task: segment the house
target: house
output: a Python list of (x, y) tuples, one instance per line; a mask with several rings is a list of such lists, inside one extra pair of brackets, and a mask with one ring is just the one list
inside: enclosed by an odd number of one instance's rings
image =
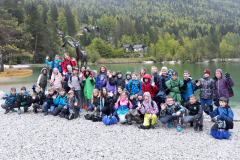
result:
[(57, 29), (57, 34), (62, 40), (62, 38), (64, 34), (61, 30)]
[(111, 43), (112, 43), (114, 39), (113, 37), (110, 37), (106, 40)]
[(133, 48), (131, 44), (123, 44), (120, 46), (125, 48), (125, 52), (133, 52)]
[[(75, 48), (73, 41), (68, 41), (64, 43), (62, 47), (62, 49), (65, 49), (67, 45), (69, 45), (74, 48)], [(81, 43), (77, 42), (78, 46), (80, 46), (80, 44)]]
[(94, 26), (90, 28), (92, 30), (96, 30), (96, 32), (100, 32), (100, 30), (98, 26)]
[(145, 46), (141, 44), (137, 44), (139, 45), (135, 45), (133, 46), (134, 52), (144, 52), (144, 50)]
[(90, 33), (90, 29), (86, 27), (80, 27), (79, 29), (80, 31), (84, 30), (86, 33)]

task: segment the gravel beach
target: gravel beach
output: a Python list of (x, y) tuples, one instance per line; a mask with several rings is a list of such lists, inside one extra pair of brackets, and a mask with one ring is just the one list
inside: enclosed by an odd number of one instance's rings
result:
[[(205, 115), (204, 122), (203, 132), (196, 132), (191, 128), (189, 124), (183, 126), (181, 132), (178, 132), (174, 124), (172, 128), (168, 129), (167, 125), (162, 125), (159, 120), (155, 129), (145, 130), (138, 129), (139, 124), (127, 125), (117, 124), (109, 126), (105, 126), (102, 122), (92, 122), (84, 119), (85, 111), (82, 111), (80, 118), (71, 121), (50, 115), (44, 117), (42, 111), (35, 115), (32, 111), (32, 106), (29, 111), (20, 115), (11, 112), (5, 115), (2, 107), (0, 110), (1, 121), (0, 128), (1, 141), (0, 146), (0, 159), (60, 159), (64, 160), (69, 159), (141, 159), (227, 159), (239, 159), (240, 153), (240, 122), (234, 122), (234, 129), (229, 131), (232, 135), (229, 140), (217, 140), (210, 136), (210, 129), (213, 124), (209, 116)], [(236, 109), (234, 110), (235, 120), (240, 120), (240, 110)], [(0, 100), (0, 104), (5, 101)]]

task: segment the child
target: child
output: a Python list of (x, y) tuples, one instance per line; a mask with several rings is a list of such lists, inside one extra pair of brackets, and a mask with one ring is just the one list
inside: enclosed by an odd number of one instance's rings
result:
[(199, 131), (203, 131), (203, 112), (200, 101), (198, 101), (196, 95), (192, 94), (189, 98), (189, 102), (186, 103), (185, 108), (187, 108), (189, 111), (189, 115), (185, 117), (184, 116), (183, 123), (189, 123), (190, 121), (191, 125), (192, 126), (193, 126), (193, 122), (195, 122), (194, 129), (196, 132), (199, 128)]
[(130, 81), (132, 77), (132, 73), (129, 71), (127, 71), (126, 74), (126, 81), (124, 82), (128, 81), (129, 82)]
[(209, 71), (211, 70), (207, 69), (204, 72), (204, 74), (202, 78), (198, 81), (196, 81), (196, 85), (198, 86), (198, 89), (200, 89), (200, 93), (199, 98), (200, 96), (201, 107), (202, 105), (204, 112), (205, 110), (205, 103), (208, 106), (212, 104), (213, 102), (214, 95), (215, 91), (215, 87), (214, 82), (210, 77), (211, 72)]
[(171, 70), (170, 68), (168, 71), (168, 76), (171, 77), (173, 72), (172, 68)]
[(70, 86), (69, 88), (68, 83), (69, 79), (73, 72), (72, 68), (69, 64), (67, 67), (68, 72), (65, 74), (65, 80), (63, 81), (66, 81), (66, 86), (62, 88), (66, 88), (66, 92), (67, 94), (70, 89)]
[[(156, 124), (157, 118), (156, 114), (158, 113), (158, 109), (157, 105), (153, 100), (152, 102), (151, 96), (149, 92), (145, 92), (143, 96), (144, 96), (144, 100), (142, 104), (142, 106), (139, 102), (138, 104), (138, 108), (143, 115), (144, 113), (144, 121), (143, 125), (142, 125), (138, 128), (145, 129), (150, 129), (151, 126), (151, 128), (155, 128), (154, 126), (155, 122)], [(151, 123), (150, 121), (151, 119)]]
[(101, 91), (100, 102), (100, 107), (98, 111), (97, 109), (97, 115), (99, 115), (99, 113), (101, 110), (100, 117), (104, 116), (102, 115), (104, 114), (108, 115), (110, 114), (114, 111), (112, 111), (112, 105), (111, 107), (113, 94), (114, 93), (110, 92), (108, 94), (108, 89), (107, 91), (106, 87), (103, 87)]
[(28, 111), (28, 107), (32, 106), (31, 105), (31, 97), (29, 93), (30, 92), (26, 92), (26, 88), (24, 87), (21, 88), (21, 92), (22, 93), (18, 94), (17, 102), (18, 112), (19, 116), (21, 114), (21, 110), (20, 108), (21, 106), (24, 107), (24, 112), (27, 112)]
[(94, 110), (96, 112), (98, 109), (100, 112), (100, 93), (98, 89), (94, 89), (92, 92), (91, 100), (91, 104), (88, 108), (88, 110)]
[[(118, 86), (117, 89), (117, 93), (113, 95), (113, 98), (111, 106), (113, 108), (116, 102), (120, 99), (120, 95), (123, 90), (124, 89), (120, 86)], [(113, 114), (116, 118), (117, 116), (117, 111), (114, 111), (113, 109)]]
[(102, 88), (106, 86), (107, 78), (107, 68), (105, 66), (101, 66), (99, 72), (99, 73), (96, 78), (95, 90), (96, 89), (101, 90)]
[[(221, 105), (213, 110), (213, 108), (211, 104), (209, 113), (212, 118), (218, 115), (217, 120), (218, 121), (216, 125), (215, 123), (211, 129), (211, 135), (216, 138), (220, 138), (220, 139), (224, 138), (228, 139), (231, 135), (228, 131), (229, 129), (233, 129), (233, 120), (234, 114), (230, 107), (227, 103), (228, 102), (226, 97), (222, 97), (219, 99), (219, 103)], [(218, 137), (219, 133), (217, 133), (222, 131), (220, 130), (219, 132), (219, 129), (225, 130), (225, 134), (228, 134), (228, 137)]]
[(175, 70), (172, 74), (172, 76), (169, 81), (166, 82), (166, 86), (167, 86), (170, 92), (169, 95), (171, 95), (174, 99), (177, 102), (181, 104), (182, 98), (181, 94), (181, 90), (184, 91), (188, 89), (187, 86), (187, 81), (183, 81), (185, 82), (179, 80), (178, 75), (178, 74)]
[(157, 85), (159, 85), (159, 80), (158, 76), (159, 78), (158, 71), (157, 67), (153, 66), (151, 68), (151, 74), (152, 74), (151, 78), (154, 83), (155, 81), (155, 85), (159, 86)]
[[(68, 81), (68, 85), (74, 93), (75, 96), (78, 101), (78, 104), (80, 108), (81, 102), (81, 86), (80, 86), (82, 83), (82, 77), (80, 76), (79, 75), (78, 69), (76, 68), (74, 68), (73, 71), (72, 75), (70, 76)], [(87, 109), (86, 107), (85, 109)]]
[(58, 67), (57, 67), (60, 73), (62, 73), (62, 61), (59, 61), (58, 63)]
[(50, 83), (54, 91), (60, 92), (59, 91), (59, 90), (62, 86), (62, 77), (57, 68), (54, 68), (53, 71), (51, 78), (51, 79)]
[(192, 78), (191, 76), (190, 78), (190, 72), (187, 70), (184, 71), (184, 75), (183, 82), (185, 82), (186, 80), (188, 87), (188, 88), (186, 92), (182, 92), (183, 101), (182, 104), (184, 107), (185, 103), (186, 103), (188, 102), (191, 95), (195, 93), (193, 92), (197, 90), (197, 87), (195, 83)]
[(143, 77), (146, 73), (146, 70), (143, 66), (140, 70), (139, 77), (138, 77), (141, 82), (143, 82)]
[[(117, 91), (116, 87), (117, 81), (116, 80), (112, 75), (111, 71), (109, 69), (107, 72), (107, 80), (106, 87), (109, 93), (110, 92), (116, 93)], [(115, 72), (113, 71), (114, 76), (115, 74)]]
[(80, 108), (78, 106), (78, 102), (74, 95), (74, 93), (71, 89), (68, 93), (68, 97), (69, 96), (66, 100), (66, 103), (64, 103), (62, 108), (61, 111), (60, 117), (62, 118), (66, 117), (68, 120), (72, 120), (73, 118), (77, 118), (79, 115), (79, 110)]
[(16, 93), (16, 88), (14, 87), (12, 87), (10, 91), (10, 93), (6, 94), (4, 94), (2, 99), (5, 99), (5, 103), (3, 103), (2, 102), (1, 107), (6, 110), (4, 114), (6, 114), (10, 112), (10, 111), (14, 112), (18, 112), (17, 111), (13, 109), (16, 108), (17, 108), (17, 104), (16, 101), (19, 93)]
[(166, 103), (162, 104), (164, 103), (161, 104), (161, 109), (160, 113), (161, 123), (165, 124), (168, 123), (168, 127), (171, 128), (172, 126), (172, 122), (173, 120), (177, 120), (177, 130), (179, 131), (183, 130), (181, 128), (183, 114), (186, 113), (186, 109), (179, 103), (178, 102), (174, 102), (174, 98), (172, 96), (168, 95), (165, 100)]
[(145, 92), (149, 92), (151, 96), (151, 98), (152, 98), (154, 99), (159, 90), (158, 91), (158, 87), (156, 86), (154, 81), (151, 81), (151, 76), (149, 74), (145, 74), (143, 78), (142, 89), (143, 95)]
[(112, 76), (115, 78), (116, 78), (116, 80), (114, 79), (110, 79), (110, 84), (112, 84), (113, 85), (115, 81), (116, 87), (117, 87), (121, 86), (124, 90), (125, 86), (125, 80), (122, 76), (122, 72), (121, 71), (117, 71), (116, 75), (115, 73), (114, 75), (114, 71)]
[(120, 123), (130, 122), (129, 124), (131, 124), (131, 118), (130, 120), (129, 117), (126, 117), (127, 113), (130, 110), (128, 109), (132, 109), (132, 103), (128, 100), (128, 96), (126, 92), (124, 91), (122, 92), (121, 93), (120, 98), (116, 104), (115, 104), (114, 108), (117, 112), (117, 114), (119, 118)]
[(45, 89), (47, 85), (49, 75), (48, 74), (47, 75), (48, 71), (46, 68), (42, 68), (41, 73), (38, 78), (37, 83), (37, 85), (41, 87), (42, 89), (42, 93), (46, 94), (45, 93)]
[(128, 91), (130, 95), (128, 96), (133, 95), (137, 95), (138, 92), (142, 91), (142, 82), (137, 78), (137, 74), (138, 73), (134, 72), (132, 74), (132, 79), (130, 81), (126, 81), (126, 88)]
[(68, 98), (68, 95), (66, 94), (64, 89), (62, 87), (59, 91), (59, 95), (58, 96), (54, 95), (53, 96), (53, 103), (57, 106), (54, 110), (53, 112), (53, 116), (57, 116), (61, 111), (63, 105), (64, 107), (64, 103), (66, 103), (66, 99)]
[(46, 98), (44, 104), (44, 116), (48, 115), (48, 109), (50, 109), (50, 113), (54, 113), (53, 112), (55, 108), (55, 104), (54, 106), (53, 99), (54, 91), (51, 87), (49, 90), (48, 88), (48, 95), (47, 93)]
[(49, 56), (46, 56), (46, 61), (45, 61), (47, 65), (50, 65), (49, 79), (51, 79), (53, 69), (56, 68), (58, 69), (59, 67), (58, 68), (59, 62), (61, 62), (60, 58), (59, 60), (59, 55), (55, 55), (55, 59), (53, 59), (50, 63), (48, 59), (49, 59)]
[(92, 92), (94, 88), (95, 81), (94, 77), (90, 75), (90, 70), (88, 69), (86, 69), (84, 73), (83, 83), (81, 84), (85, 87), (83, 88), (84, 90), (84, 96), (86, 101), (86, 105), (85, 107), (87, 111), (90, 103)]
[(41, 87), (39, 86), (38, 85), (35, 89), (36, 92), (32, 95), (33, 110), (33, 111), (35, 114), (38, 113), (37, 109), (42, 109), (44, 110), (43, 104), (43, 100), (45, 100), (45, 94), (41, 92)]
[(229, 98), (230, 98), (229, 94), (228, 87), (233, 87), (234, 85), (234, 83), (229, 73), (225, 73), (225, 77), (223, 77), (223, 74), (221, 69), (217, 69), (215, 73), (215, 77), (214, 78), (215, 82), (214, 83), (216, 88), (215, 89), (215, 93), (214, 102), (215, 100), (216, 104), (218, 104), (217, 106), (219, 106), (218, 101), (219, 101), (220, 97), (224, 97), (227, 98), (227, 103), (229, 103)]

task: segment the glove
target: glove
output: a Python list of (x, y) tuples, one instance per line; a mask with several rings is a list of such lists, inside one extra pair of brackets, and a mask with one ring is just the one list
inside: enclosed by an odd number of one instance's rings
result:
[(209, 105), (209, 110), (212, 111), (213, 111), (213, 106), (211, 105)]
[(216, 99), (215, 97), (213, 100), (214, 102), (218, 100)]
[(224, 117), (221, 117), (220, 119), (221, 121), (225, 121)]
[(215, 75), (213, 79), (214, 81), (218, 81), (218, 79)]
[(87, 80), (82, 80), (82, 83), (85, 83), (86, 81)]
[(226, 78), (230, 78), (230, 73), (226, 72), (225, 75)]
[(93, 82), (94, 82), (92, 78), (90, 81)]
[(23, 107), (26, 103), (27, 102), (22, 102), (21, 104)]
[(184, 80), (184, 85), (187, 85), (188, 81), (186, 80)]

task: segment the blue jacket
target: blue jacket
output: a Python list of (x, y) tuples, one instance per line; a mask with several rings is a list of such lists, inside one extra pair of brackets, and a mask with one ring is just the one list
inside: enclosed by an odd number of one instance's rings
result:
[[(95, 89), (101, 89), (106, 86), (106, 75), (103, 73), (101, 73), (101, 74), (97, 76), (95, 85)], [(100, 78), (103, 77), (102, 79)]]
[(230, 109), (232, 108), (226, 108), (219, 107), (215, 108), (213, 111), (209, 111), (209, 113), (212, 118), (218, 115), (217, 120), (218, 122), (219, 120), (222, 116), (225, 120), (229, 119), (233, 120), (234, 115), (232, 110)]
[(8, 97), (4, 98), (1, 99), (5, 99), (5, 104), (12, 106), (16, 101), (17, 98), (19, 93), (17, 93), (13, 96), (11, 93), (7, 93), (6, 96)]
[(126, 84), (126, 88), (131, 95), (137, 94), (139, 91), (142, 91), (142, 83), (138, 78), (135, 80), (131, 79), (127, 85)]
[(50, 63), (47, 58), (45, 61), (47, 65), (51, 65), (52, 69), (57, 68), (58, 68), (58, 69), (61, 74), (62, 70), (62, 66), (58, 66), (60, 65), (58, 63), (63, 61), (61, 60), (55, 60), (53, 59)]
[(54, 104), (58, 106), (59, 109), (60, 107), (64, 106), (65, 102), (66, 104), (66, 98), (67, 100), (68, 96), (66, 93), (64, 96), (61, 96), (60, 94), (56, 97), (58, 98), (53, 99)]
[[(187, 79), (188, 83), (188, 90), (187, 91), (182, 93), (183, 98), (188, 101), (191, 95), (195, 93), (193, 92), (197, 90), (197, 87), (195, 83), (192, 78), (189, 78)], [(183, 80), (184, 82), (184, 79)]]

